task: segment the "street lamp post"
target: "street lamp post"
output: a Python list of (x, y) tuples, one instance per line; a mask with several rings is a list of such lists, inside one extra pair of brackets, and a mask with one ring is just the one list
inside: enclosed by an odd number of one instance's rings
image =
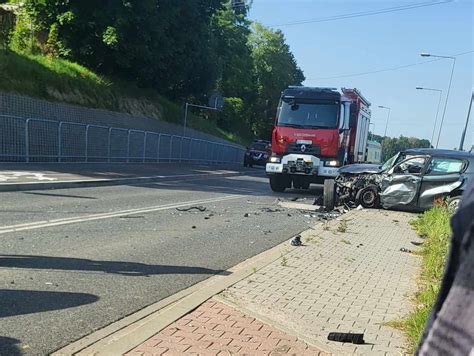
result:
[(456, 61), (456, 57), (451, 56), (433, 55), (435, 54), (425, 53), (424, 53), (419, 54), (423, 57), (429, 57), (442, 58), (449, 59), (453, 60), (453, 64), (452, 66), (450, 78), (447, 91), (444, 107), (442, 116), (437, 140), (436, 145), (436, 149), (438, 146), (440, 137), (444, 120), (446, 112), (449, 96), (454, 72)]
[(371, 122), (369, 124), (369, 128), (370, 130), (370, 126), (373, 125), (373, 130), (371, 132), (371, 141), (373, 141), (374, 134), (375, 130), (375, 123)]
[(465, 137), (469, 122), (470, 112), (471, 114), (472, 103), (474, 99), (474, 90), (472, 93), (468, 111), (466, 122), (461, 138), (459, 149), (461, 152), (463, 149)]
[(388, 113), (386, 123), (384, 134), (384, 137), (386, 137), (388, 125), (389, 120), (390, 116), (391, 108), (389, 107), (379, 105), (378, 107), (383, 109), (387, 109), (388, 111)]
[(417, 87), (415, 88), (418, 90), (422, 90), (435, 91), (439, 92), (439, 97), (436, 114), (434, 124), (430, 143), (433, 145), (434, 136), (437, 123), (442, 96), (442, 90), (438, 89), (431, 88)]

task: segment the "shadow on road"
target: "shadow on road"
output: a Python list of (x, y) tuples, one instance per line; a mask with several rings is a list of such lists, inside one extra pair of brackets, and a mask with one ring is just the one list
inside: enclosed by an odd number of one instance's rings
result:
[(0, 267), (15, 268), (42, 269), (61, 270), (94, 271), (131, 276), (146, 276), (164, 274), (222, 274), (226, 275), (230, 274), (228, 271), (216, 270), (200, 267), (179, 266), (167, 265), (150, 265), (142, 263), (130, 262), (103, 261), (75, 258), (26, 255), (0, 255)]
[(18, 356), (22, 355), (21, 351), (17, 345), (20, 344), (20, 341), (16, 339), (8, 337), (2, 336), (0, 336), (0, 356)]
[(30, 314), (47, 311), (65, 309), (82, 305), (94, 303), (99, 300), (99, 297), (91, 294), (80, 293), (44, 291), (0, 289), (0, 318), (18, 315)]

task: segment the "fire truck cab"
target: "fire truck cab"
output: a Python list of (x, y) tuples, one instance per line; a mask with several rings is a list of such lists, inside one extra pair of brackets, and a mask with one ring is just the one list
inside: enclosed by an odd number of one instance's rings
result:
[(357, 89), (347, 89), (343, 88), (339, 91), (333, 88), (320, 88), (292, 86), (283, 91), (279, 103), (275, 123), (272, 134), (272, 153), (266, 166), (266, 172), (269, 177), (272, 190), (282, 192), (287, 188), (308, 189), (311, 183), (323, 183), (324, 179), (336, 177), (339, 167), (349, 163), (365, 162), (366, 150), (370, 119), (370, 104)]

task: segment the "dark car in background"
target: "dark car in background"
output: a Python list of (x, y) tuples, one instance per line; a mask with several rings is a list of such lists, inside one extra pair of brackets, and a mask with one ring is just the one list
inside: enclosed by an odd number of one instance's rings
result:
[(381, 207), (387, 209), (414, 211), (422, 211), (432, 207), (435, 202), (445, 200), (450, 207), (456, 209), (469, 179), (474, 179), (474, 154), (462, 151), (420, 148), (421, 149), (410, 149), (400, 152), (386, 161), (383, 165), (357, 164), (348, 165), (339, 169), (339, 173), (335, 180), (325, 181), (324, 200), (325, 205), (329, 210), (336, 204), (348, 203), (369, 208)]
[(244, 159), (244, 167), (251, 167), (254, 165), (266, 166), (265, 165), (271, 153), (271, 145), (270, 141), (262, 140), (255, 140), (252, 144), (250, 148), (248, 148), (245, 154)]

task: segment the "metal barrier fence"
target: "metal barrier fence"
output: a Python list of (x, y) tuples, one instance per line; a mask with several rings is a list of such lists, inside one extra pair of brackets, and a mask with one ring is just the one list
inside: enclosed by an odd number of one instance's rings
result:
[(243, 162), (244, 149), (238, 146), (176, 135), (130, 129), (118, 128), (62, 121), (56, 121), (33, 118), (29, 119), (0, 115), (0, 161), (5, 162), (122, 162), (130, 163), (135, 162), (195, 162), (218, 163), (238, 163)]

